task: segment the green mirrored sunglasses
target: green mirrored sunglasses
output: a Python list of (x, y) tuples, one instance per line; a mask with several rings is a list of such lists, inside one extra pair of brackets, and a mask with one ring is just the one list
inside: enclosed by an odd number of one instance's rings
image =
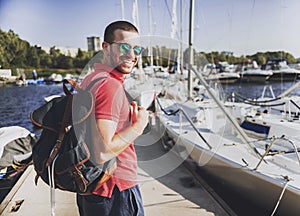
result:
[(122, 54), (126, 54), (130, 51), (131, 47), (133, 50), (135, 55), (137, 56), (141, 54), (142, 50), (142, 47), (138, 46), (135, 46), (132, 48), (132, 46), (126, 43), (111, 42), (110, 44), (118, 44), (119, 46), (119, 50)]

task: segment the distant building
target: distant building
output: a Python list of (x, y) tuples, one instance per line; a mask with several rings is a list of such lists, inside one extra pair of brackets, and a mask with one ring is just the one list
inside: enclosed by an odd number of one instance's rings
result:
[[(61, 51), (59, 52), (67, 56), (76, 57), (76, 56), (78, 52), (78, 48), (64, 47), (60, 47), (54, 46), (55, 49), (59, 49)], [(46, 53), (50, 54), (50, 49), (52, 48), (48, 47), (43, 47), (42, 45), (41, 50), (42, 48), (45, 52), (46, 50)]]
[(222, 51), (221, 54), (229, 56), (233, 56), (234, 52), (228, 51)]
[(100, 37), (90, 36), (92, 37), (87, 37), (88, 49), (88, 51), (97, 51), (101, 50), (102, 46), (101, 45), (102, 41), (101, 41)]
[(7, 78), (11, 77), (12, 74), (11, 69), (0, 69), (0, 77), (3, 78)]

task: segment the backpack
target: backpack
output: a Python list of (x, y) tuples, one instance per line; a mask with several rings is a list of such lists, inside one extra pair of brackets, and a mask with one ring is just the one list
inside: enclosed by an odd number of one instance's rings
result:
[[(43, 129), (37, 142), (33, 147), (32, 152), (32, 156), (34, 168), (37, 174), (35, 180), (36, 185), (39, 177), (52, 188), (57, 188), (68, 191), (80, 193), (90, 193), (102, 186), (104, 182), (108, 180), (113, 172), (116, 168), (116, 157), (102, 164), (97, 163), (95, 158), (97, 155), (92, 146), (99, 144), (99, 137), (94, 114), (94, 98), (90, 90), (95, 83), (106, 77), (102, 77), (96, 79), (89, 84), (85, 90), (81, 89), (75, 81), (67, 80), (63, 80), (63, 88), (65, 96), (58, 97), (53, 99), (31, 113), (30, 118), (33, 124)], [(69, 83), (72, 89), (67, 88)]]

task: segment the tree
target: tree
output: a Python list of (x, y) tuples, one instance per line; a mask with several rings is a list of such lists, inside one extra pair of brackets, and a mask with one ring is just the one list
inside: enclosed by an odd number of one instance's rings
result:
[[(26, 68), (30, 67), (39, 68), (64, 68), (68, 69), (73, 67), (78, 68), (84, 68), (92, 58), (97, 58), (93, 61), (101, 62), (103, 58), (103, 51), (95, 52), (89, 52), (79, 49), (75, 58), (63, 54), (54, 46), (50, 48), (50, 53), (48, 53), (37, 46), (31, 46), (27, 41), (20, 39), (18, 35), (11, 30), (5, 32), (0, 29), (0, 67), (5, 68)], [(232, 55), (226, 55), (217, 51), (206, 53), (202, 52), (198, 53), (193, 49), (194, 60), (194, 64), (200, 67), (207, 63), (211, 63), (218, 64), (219, 62), (226, 61), (230, 64), (234, 64), (238, 63), (251, 61), (255, 60), (260, 65), (265, 65), (268, 60), (277, 59), (286, 60), (288, 64), (300, 63), (300, 59), (295, 59), (294, 56), (289, 53), (282, 51), (264, 52), (259, 52), (253, 55), (236, 57)], [(152, 52), (154, 57), (154, 62), (156, 65), (169, 66), (177, 60), (178, 51), (175, 49), (171, 49), (164, 46), (157, 46), (152, 48)], [(189, 51), (187, 48), (183, 53), (184, 67), (189, 61)], [(150, 59), (145, 57), (148, 53), (147, 47), (143, 52), (143, 62), (150, 62)]]
[[(89, 61), (93, 55), (94, 54), (86, 51), (82, 51), (81, 49), (78, 49), (78, 52), (75, 58), (74, 60), (73, 58), (73, 63), (74, 67), (79, 68), (84, 68), (85, 66)], [(100, 51), (98, 52), (102, 52), (104, 51)]]
[(27, 65), (35, 68), (39, 68), (40, 66), (40, 58), (38, 54), (38, 51), (36, 47), (30, 47), (28, 52), (27, 53), (26, 57), (27, 61)]
[(52, 63), (51, 67), (49, 68), (58, 68), (59, 58), (60, 54), (60, 50), (58, 49), (54, 46), (50, 48), (50, 55)]
[(73, 61), (72, 57), (68, 56), (66, 56), (61, 54), (57, 57), (56, 61), (57, 59), (57, 64), (56, 68), (68, 69), (73, 68)]

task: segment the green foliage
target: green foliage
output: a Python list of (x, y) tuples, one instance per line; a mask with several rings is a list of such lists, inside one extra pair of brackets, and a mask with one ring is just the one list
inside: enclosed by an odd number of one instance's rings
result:
[[(76, 57), (73, 57), (62, 54), (59, 49), (54, 46), (50, 48), (50, 52), (49, 54), (37, 46), (31, 46), (28, 42), (21, 39), (11, 30), (5, 32), (0, 29), (0, 67), (5, 68), (23, 68), (27, 69), (31, 68), (42, 69), (61, 69), (84, 68), (92, 57), (97, 54), (97, 59), (98, 57), (100, 62), (103, 58), (103, 52), (101, 51), (97, 53), (89, 52), (78, 49)], [(238, 57), (231, 55), (229, 55), (215, 51), (209, 53), (197, 52), (193, 49), (194, 59), (194, 64), (201, 68), (207, 63), (216, 63), (226, 61), (230, 64), (234, 64), (244, 62), (255, 60), (260, 65), (264, 65), (270, 59), (286, 59), (288, 64), (300, 63), (300, 59), (296, 59), (289, 53), (283, 51), (269, 52), (264, 52), (266, 53), (259, 52), (253, 55), (243, 56)], [(164, 46), (160, 47), (157, 46), (152, 48), (153, 59), (155, 65), (169, 66), (173, 65), (175, 61), (177, 61), (178, 49), (171, 49)], [(149, 64), (151, 59), (147, 56), (148, 52), (148, 48), (145, 48), (143, 52), (143, 62)], [(187, 48), (183, 53), (183, 61), (185, 64), (189, 62), (189, 51)]]
[(78, 49), (77, 57), (73, 57), (62, 54), (59, 49), (54, 46), (50, 48), (50, 52), (49, 54), (40, 47), (36, 46), (31, 46), (27, 41), (20, 39), (18, 35), (11, 30), (5, 32), (0, 29), (0, 68), (29, 68), (46, 69), (50, 68), (55, 69), (60, 69), (83, 68), (92, 56), (92, 54), (88, 52)]
[(205, 53), (201, 53), (205, 56), (209, 63), (213, 63), (218, 64), (219, 62), (226, 61), (230, 64), (234, 64), (239, 63), (251, 61), (255, 60), (259, 65), (264, 65), (266, 64), (268, 60), (275, 59), (279, 59), (286, 60), (288, 64), (292, 64), (297, 63), (297, 60), (289, 53), (287, 53), (283, 51), (278, 51), (276, 52), (264, 52), (266, 53), (259, 52), (253, 55), (244, 57), (244, 56), (237, 57), (230, 55), (225, 55), (221, 53), (217, 52)]

